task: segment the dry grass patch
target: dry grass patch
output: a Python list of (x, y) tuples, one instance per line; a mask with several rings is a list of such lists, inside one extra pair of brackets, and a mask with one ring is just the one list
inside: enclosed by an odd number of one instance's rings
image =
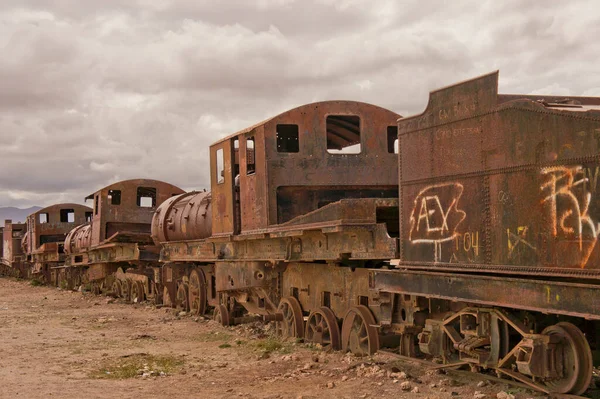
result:
[(153, 376), (163, 376), (174, 373), (181, 369), (184, 363), (182, 359), (174, 356), (156, 355), (141, 353), (123, 356), (106, 363), (98, 370), (91, 373), (91, 378), (123, 379), (134, 378), (140, 376), (144, 377)]

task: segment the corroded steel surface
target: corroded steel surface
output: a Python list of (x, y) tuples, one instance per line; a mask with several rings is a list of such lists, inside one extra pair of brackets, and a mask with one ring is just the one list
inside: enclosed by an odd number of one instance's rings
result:
[(132, 235), (135, 242), (138, 235), (144, 235), (150, 238), (151, 223), (154, 212), (160, 204), (174, 195), (182, 194), (183, 190), (168, 183), (149, 179), (135, 179), (114, 183), (86, 197), (93, 201), (94, 213), (91, 222), (91, 239), (90, 244), (92, 248), (112, 239), (120, 240), (119, 236)]
[(191, 192), (170, 198), (164, 202), (157, 208), (152, 221), (152, 237), (157, 246), (160, 242), (173, 241), (203, 239), (209, 237), (212, 232), (212, 217), (211, 196), (211, 192)]
[(598, 270), (600, 266), (600, 247), (597, 242), (600, 225), (600, 197), (597, 192), (600, 169), (600, 99), (573, 98), (565, 102), (550, 96), (504, 96), (497, 93), (497, 73), (489, 75), (432, 92), (424, 114), (399, 120), (400, 157), (401, 247), (400, 265), (424, 265), (434, 262), (437, 267), (454, 267), (471, 264), (480, 264), (479, 271), (494, 271), (512, 267), (535, 268), (537, 274), (556, 274), (557, 269), (571, 269), (570, 275)]
[(72, 203), (65, 203), (53, 205), (39, 210), (27, 217), (27, 230), (23, 241), (25, 245), (23, 249), (29, 260), (31, 260), (32, 255), (43, 253), (49, 251), (59, 250), (58, 246), (43, 245), (45, 244), (58, 243), (63, 244), (67, 234), (76, 226), (86, 222), (92, 216), (92, 209), (86, 206)]
[(24, 261), (24, 254), (22, 248), (22, 240), (25, 234), (26, 228), (26, 223), (13, 223), (12, 220), (5, 220), (3, 231), (3, 262), (9, 266), (20, 263)]
[(88, 223), (77, 226), (70, 231), (65, 239), (64, 246), (64, 250), (67, 255), (83, 252), (91, 247), (91, 224)]
[[(340, 199), (374, 197), (393, 198), (397, 196), (397, 158), (393, 151), (398, 114), (373, 105), (348, 101), (328, 101), (301, 106), (237, 133), (211, 146), (211, 188), (214, 205), (213, 220), (213, 235), (223, 235), (260, 230), (284, 222)], [(355, 149), (360, 142), (360, 153), (331, 153), (351, 147)]]

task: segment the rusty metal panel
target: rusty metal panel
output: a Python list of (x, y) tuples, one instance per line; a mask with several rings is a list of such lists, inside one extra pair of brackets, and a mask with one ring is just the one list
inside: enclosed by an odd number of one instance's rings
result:
[(3, 257), (4, 263), (10, 266), (15, 266), (23, 260), (22, 242), (26, 229), (26, 223), (12, 223), (12, 220), (5, 220), (5, 223), (3, 231)]
[[(239, 166), (239, 198), (240, 218), (241, 222), (240, 231), (253, 231), (268, 227), (268, 220), (269, 204), (267, 200), (267, 171), (266, 167), (264, 133), (264, 126), (258, 126), (239, 136), (240, 159)], [(253, 138), (254, 140), (254, 151), (248, 149), (248, 141)], [(254, 173), (247, 165), (254, 165)]]
[(174, 195), (181, 194), (185, 191), (166, 182), (148, 179), (133, 179), (118, 182), (105, 187), (85, 198), (93, 201), (94, 211), (91, 224), (91, 247), (100, 245), (105, 241), (118, 234), (127, 232), (145, 234), (150, 238), (151, 223), (154, 212), (159, 205)]
[(600, 164), (600, 107), (588, 99), (589, 104), (576, 104), (587, 100), (575, 98), (568, 103), (548, 103), (551, 97), (538, 97), (533, 101), (524, 96), (497, 96), (497, 73), (432, 92), (427, 110), (420, 116), (399, 120), (400, 148), (401, 264), (474, 264), (483, 270), (500, 269), (511, 266), (534, 267), (536, 273), (553, 272), (557, 269), (600, 270), (600, 248), (596, 245), (600, 226), (600, 197), (597, 193)]
[[(299, 215), (305, 214), (326, 204), (345, 198), (397, 198), (397, 154), (390, 150), (390, 142), (396, 139), (395, 130), (398, 114), (370, 104), (348, 101), (328, 101), (301, 106), (270, 119), (264, 126), (265, 150), (267, 162), (268, 177), (269, 225), (285, 222)], [(327, 117), (345, 116), (358, 118), (357, 133), (353, 131), (354, 137), (346, 139), (349, 144), (360, 143), (360, 153), (328, 153), (328, 146), (334, 147), (327, 137), (338, 137), (328, 133)], [(278, 126), (296, 125), (298, 130), (298, 152), (282, 152), (278, 140)], [(335, 135), (341, 134), (336, 130)]]
[[(27, 217), (27, 228), (24, 251), (28, 256), (40, 251), (43, 244), (58, 243), (63, 244), (66, 236), (73, 228), (86, 222), (92, 216), (92, 209), (86, 206), (72, 203), (65, 203), (61, 204), (56, 204), (39, 210)], [(53, 248), (58, 251), (58, 247), (47, 246), (46, 250)], [(68, 215), (72, 210), (72, 216)]]
[(211, 183), (211, 191), (214, 210), (212, 224), (212, 231), (213, 235), (230, 235), (234, 234), (235, 225), (234, 208), (234, 190), (235, 178), (233, 168), (234, 158), (232, 140), (224, 140), (210, 147)]
[(436, 273), (419, 271), (379, 271), (375, 270), (370, 272), (371, 287), (379, 291), (396, 293), (422, 295), (432, 298), (439, 298), (452, 301), (474, 303), (491, 306), (497, 306), (588, 318), (600, 321), (600, 301), (597, 300), (600, 289), (598, 285), (501, 277), (494, 277), (463, 274)]

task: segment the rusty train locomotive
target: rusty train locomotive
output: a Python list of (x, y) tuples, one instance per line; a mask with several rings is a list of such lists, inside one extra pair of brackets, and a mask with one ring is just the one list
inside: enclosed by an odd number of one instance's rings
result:
[(210, 148), (211, 192), (185, 192), (170, 184), (152, 180), (129, 180), (110, 185), (89, 196), (94, 209), (73, 205), (56, 207), (73, 210), (79, 226), (58, 224), (42, 238), (39, 212), (23, 226), (8, 223), (4, 229), (4, 269), (32, 273), (52, 284), (73, 287), (84, 284), (94, 290), (136, 301), (149, 300), (203, 314), (212, 307), (214, 318), (226, 326), (259, 318), (276, 323), (279, 334), (321, 344), (325, 348), (369, 355), (384, 347), (395, 348), (403, 355), (442, 359), (445, 364), (470, 366), (474, 370), (491, 370), (545, 392), (582, 394), (591, 382), (594, 362), (600, 350), (600, 248), (596, 245), (600, 228), (600, 199), (596, 192), (600, 167), (600, 98), (506, 95), (498, 94), (497, 72), (432, 92), (424, 113), (406, 118), (371, 104), (333, 100), (298, 107), (216, 142)]

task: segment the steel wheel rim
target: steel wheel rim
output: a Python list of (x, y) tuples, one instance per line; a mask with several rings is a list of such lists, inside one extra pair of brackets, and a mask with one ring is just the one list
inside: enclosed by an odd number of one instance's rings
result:
[(341, 345), (339, 337), (340, 335), (338, 323), (334, 313), (328, 307), (322, 307), (319, 309), (314, 311), (310, 314), (306, 323), (305, 337), (306, 341), (320, 344), (325, 351), (334, 350), (339, 350)]
[(546, 328), (542, 333), (548, 335), (557, 335), (561, 337), (564, 360), (563, 365), (563, 370), (567, 377), (557, 381), (546, 381), (545, 385), (550, 388), (553, 392), (562, 393), (569, 393), (579, 395), (585, 392), (589, 386), (592, 378), (593, 364), (591, 350), (587, 341), (581, 330), (571, 323), (566, 322), (562, 322)]
[(213, 316), (213, 320), (219, 323), (223, 326), (229, 326), (230, 324), (229, 313), (227, 309), (224, 305), (218, 305), (215, 309), (214, 315)]
[(194, 270), (190, 273), (189, 282), (189, 307), (191, 312), (196, 315), (201, 315), (205, 314), (206, 310), (206, 285), (203, 270)]
[(374, 326), (375, 320), (370, 310), (366, 306), (360, 305), (347, 310), (342, 327), (342, 348), (345, 352), (349, 350), (357, 356), (373, 355), (379, 348), (379, 336), (377, 331)]
[(121, 284), (123, 296), (126, 302), (131, 302), (131, 293), (132, 289), (131, 282), (128, 280), (126, 280), (121, 283)]
[(181, 282), (178, 286), (176, 297), (176, 307), (181, 309), (186, 312), (189, 311), (188, 296), (188, 291), (187, 284)]
[(118, 298), (119, 298), (122, 296), (122, 292), (121, 285), (119, 280), (115, 280), (113, 283), (112, 288), (113, 295)]
[(276, 322), (277, 332), (282, 338), (304, 338), (304, 322), (301, 307), (297, 299), (293, 297), (288, 297), (282, 299), (278, 307), (277, 312), (283, 315), (283, 320)]

